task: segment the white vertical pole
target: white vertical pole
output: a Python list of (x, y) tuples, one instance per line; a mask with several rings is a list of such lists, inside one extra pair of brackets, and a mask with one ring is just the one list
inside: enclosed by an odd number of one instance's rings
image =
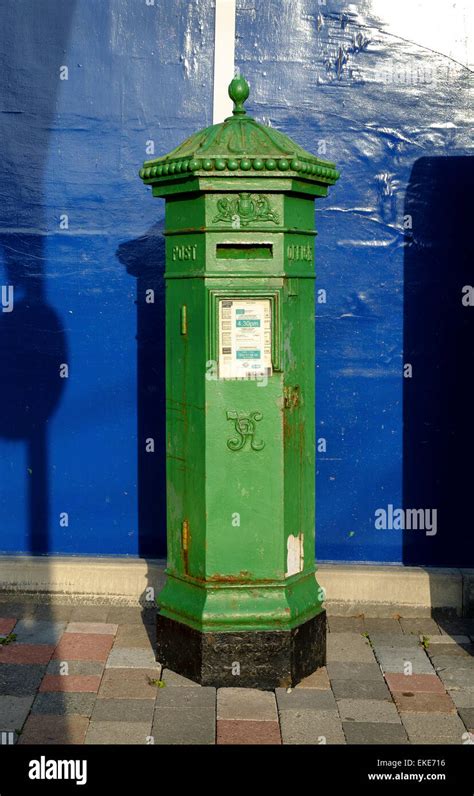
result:
[(232, 114), (233, 105), (228, 95), (228, 86), (234, 76), (235, 32), (236, 0), (215, 0), (215, 32), (214, 55), (213, 98), (213, 124), (219, 123)]

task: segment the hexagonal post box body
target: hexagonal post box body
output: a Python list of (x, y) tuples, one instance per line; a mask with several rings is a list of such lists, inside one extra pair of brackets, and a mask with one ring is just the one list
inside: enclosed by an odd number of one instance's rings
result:
[(325, 663), (325, 616), (322, 592), (315, 579), (314, 270), (314, 198), (323, 196), (339, 176), (333, 164), (316, 159), (284, 135), (249, 118), (242, 107), (249, 90), (243, 78), (235, 78), (228, 90), (235, 104), (233, 116), (193, 136), (166, 157), (146, 162), (139, 176), (153, 187), (153, 196), (166, 197), (166, 326), (167, 520), (168, 563), (166, 584), (159, 596), (157, 657), (163, 665), (206, 685), (270, 688), (294, 684)]

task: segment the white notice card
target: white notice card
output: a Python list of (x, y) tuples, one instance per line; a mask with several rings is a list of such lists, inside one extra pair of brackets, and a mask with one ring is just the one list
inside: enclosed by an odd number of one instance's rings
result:
[(271, 308), (269, 299), (221, 299), (219, 305), (219, 378), (228, 379), (245, 379), (264, 375), (271, 376), (272, 372), (271, 345)]

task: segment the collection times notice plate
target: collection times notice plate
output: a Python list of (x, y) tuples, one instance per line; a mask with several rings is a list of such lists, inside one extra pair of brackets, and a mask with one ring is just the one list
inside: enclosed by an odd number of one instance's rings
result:
[(264, 375), (271, 376), (272, 372), (271, 343), (271, 304), (269, 299), (237, 299), (223, 299), (219, 301), (219, 345), (218, 366), (219, 378), (228, 379), (245, 379)]

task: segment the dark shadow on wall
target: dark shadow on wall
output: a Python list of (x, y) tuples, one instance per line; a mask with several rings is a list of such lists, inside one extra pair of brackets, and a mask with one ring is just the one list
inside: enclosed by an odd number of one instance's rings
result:
[(45, 215), (43, 189), (44, 171), (60, 85), (59, 68), (63, 64), (77, 0), (44, 0), (39, 4), (29, 0), (18, 0), (14, 3), (2, 4), (2, 22), (0, 26), (0, 70), (2, 74), (0, 126), (0, 136), (2, 141), (0, 227), (0, 284), (4, 287), (3, 304), (11, 297), (13, 301), (12, 310), (0, 306), (0, 364), (2, 379), (0, 394), (0, 437), (24, 443), (27, 449), (25, 475), (28, 485), (28, 550), (35, 554), (46, 554), (50, 549), (48, 423), (56, 408), (67, 380), (60, 377), (60, 365), (68, 363), (66, 336), (60, 314), (48, 303), (45, 276), (45, 230), (50, 222)]
[(474, 567), (474, 546), (472, 538), (473, 488), (471, 456), (474, 449), (474, 424), (472, 420), (474, 401), (474, 306), (463, 306), (463, 286), (474, 285), (473, 258), (473, 225), (470, 208), (474, 179), (474, 159), (455, 157), (421, 158), (414, 164), (406, 195), (404, 213), (411, 218), (412, 229), (406, 229), (404, 267), (404, 363), (412, 365), (412, 378), (403, 378), (403, 501), (405, 509), (437, 509), (436, 534), (428, 535), (422, 530), (404, 530), (403, 563), (411, 565), (428, 565), (450, 567)]
[[(162, 233), (163, 224), (158, 222), (141, 237), (121, 244), (117, 251), (117, 257), (129, 274), (137, 279), (136, 303), (137, 309), (137, 433), (139, 540), (139, 556), (144, 557), (166, 557), (166, 444), (165, 417), (166, 413), (165, 390), (165, 289), (164, 281), (165, 243)], [(153, 440), (155, 451), (149, 452), (150, 444), (147, 440)]]

